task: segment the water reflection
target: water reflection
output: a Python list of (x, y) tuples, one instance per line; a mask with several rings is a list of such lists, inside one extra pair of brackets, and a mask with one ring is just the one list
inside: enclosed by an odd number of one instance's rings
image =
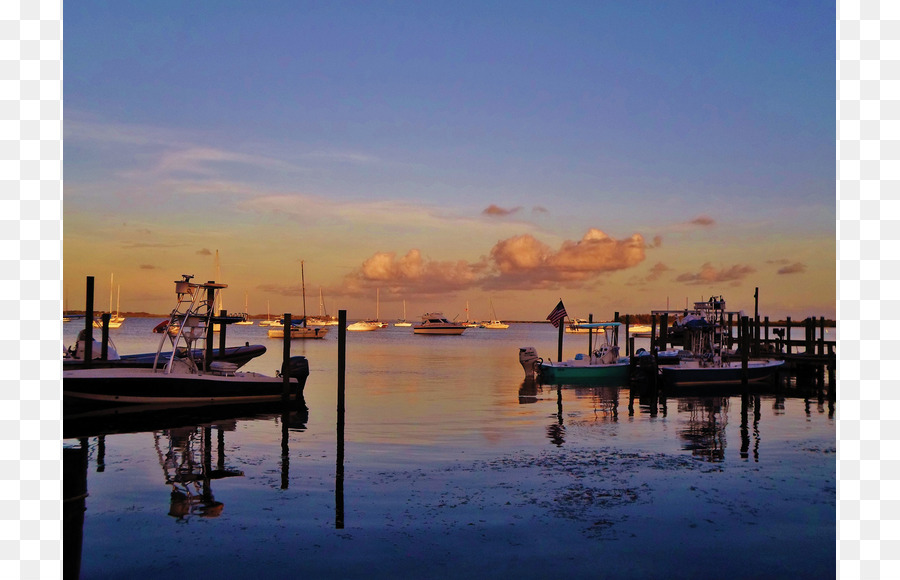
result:
[[(554, 422), (547, 426), (546, 430), (547, 436), (554, 445), (561, 447), (565, 442), (565, 431), (563, 401), (563, 392), (571, 393), (577, 399), (588, 399), (592, 404), (595, 414), (614, 422), (618, 421), (619, 392), (620, 386), (600, 386), (566, 385), (555, 385), (557, 404), (557, 411), (554, 417)], [(520, 387), (519, 396), (520, 404), (524, 402), (535, 402), (537, 398), (537, 387), (528, 384), (528, 380)], [(535, 395), (530, 394), (532, 387)], [(523, 398), (532, 399), (524, 401)]]
[(724, 460), (726, 444), (725, 432), (728, 421), (729, 397), (710, 397), (708, 398), (686, 398), (678, 400), (677, 409), (679, 413), (684, 413), (688, 415), (687, 427), (679, 430), (679, 436), (684, 440), (683, 449), (690, 450), (695, 457), (715, 462)]

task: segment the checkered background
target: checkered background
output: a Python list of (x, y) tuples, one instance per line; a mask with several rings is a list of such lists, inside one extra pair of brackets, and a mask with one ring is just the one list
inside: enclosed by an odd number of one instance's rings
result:
[[(900, 194), (882, 193), (881, 184), (900, 183), (900, 168), (890, 160), (898, 154), (900, 127), (900, 0), (839, 1), (836, 14), (837, 52), (837, 304), (839, 352), (837, 551), (840, 578), (900, 578), (900, 502), (880, 498), (900, 498), (900, 451), (890, 442), (900, 439), (900, 389), (892, 375), (900, 341)], [(62, 146), (62, 0), (4, 0), (0, 5), (0, 172), (4, 192), (0, 194), (0, 311), (0, 376), (5, 403), (0, 410), (0, 578), (61, 578), (61, 476)]]

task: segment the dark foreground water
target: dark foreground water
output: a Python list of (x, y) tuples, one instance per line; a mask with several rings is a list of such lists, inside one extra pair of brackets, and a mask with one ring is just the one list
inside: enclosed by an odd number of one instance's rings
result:
[[(305, 399), (308, 412), (264, 408), (255, 416), (231, 410), (194, 418), (167, 413), (117, 424), (64, 421), (66, 497), (84, 486), (87, 496), (66, 503), (65, 565), (85, 578), (162, 577), (296, 578), (631, 577), (688, 578), (822, 578), (835, 576), (835, 408), (825, 400), (801, 398), (795, 391), (650, 399), (627, 387), (551, 387), (526, 383), (517, 356), (519, 346), (535, 346), (544, 357), (556, 355), (556, 331), (547, 324), (514, 324), (507, 330), (471, 329), (458, 337), (416, 336), (408, 327), (348, 334), (345, 428), (339, 438), (336, 407), (337, 328), (323, 341), (294, 341), (291, 353), (307, 355), (311, 369)], [(263, 327), (229, 328), (229, 344), (264, 343), (270, 351), (246, 367), (271, 374), (280, 365), (281, 341), (266, 338)], [(130, 319), (112, 335), (122, 353), (155, 351), (154, 319)], [(566, 356), (585, 350), (586, 337), (566, 334)], [(73, 342), (78, 322), (66, 324), (66, 344)]]

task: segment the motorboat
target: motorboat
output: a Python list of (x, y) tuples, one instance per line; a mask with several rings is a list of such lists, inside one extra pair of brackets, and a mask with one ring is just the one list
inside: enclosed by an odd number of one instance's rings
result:
[(690, 386), (741, 384), (745, 379), (749, 382), (768, 381), (784, 364), (783, 360), (767, 358), (749, 359), (745, 368), (743, 362), (736, 359), (736, 354), (726, 351), (724, 344), (726, 336), (725, 320), (726, 310), (725, 300), (720, 296), (710, 298), (709, 301), (694, 303), (695, 313), (685, 317), (678, 326), (683, 330), (683, 342), (690, 354), (679, 357), (677, 364), (660, 365), (659, 370), (664, 387), (671, 388)]
[(541, 383), (581, 383), (597, 381), (607, 382), (618, 381), (628, 381), (630, 374), (630, 360), (628, 356), (619, 357), (618, 331), (621, 324), (617, 322), (599, 322), (597, 323), (584, 323), (583, 328), (592, 332), (591, 343), (601, 334), (603, 338), (601, 344), (595, 348), (594, 344), (590, 344), (588, 354), (579, 353), (572, 359), (556, 362), (542, 359), (537, 356), (534, 347), (521, 347), (519, 353), (519, 359), (528, 377), (538, 373)]
[[(96, 368), (100, 367), (137, 368), (152, 368), (156, 357), (156, 352), (120, 355), (111, 339), (108, 340), (106, 358), (102, 358), (102, 342), (92, 338), (92, 366)], [(265, 346), (246, 343), (244, 345), (227, 347), (223, 350), (214, 347), (211, 352), (212, 360), (235, 364), (238, 369), (251, 360), (264, 354), (267, 350)], [(63, 369), (75, 369), (83, 367), (86, 347), (86, 342), (84, 338), (84, 330), (81, 330), (75, 345), (70, 346), (63, 355)], [(191, 355), (198, 365), (201, 361), (205, 354), (205, 349), (196, 348), (191, 351)], [(187, 350), (181, 347), (175, 355), (179, 357), (187, 357)]]
[(374, 321), (365, 320), (361, 320), (348, 325), (347, 330), (352, 331), (373, 331), (381, 328), (380, 324), (379, 324)]
[(412, 326), (414, 334), (438, 335), (461, 335), (467, 328), (464, 324), (448, 321), (441, 312), (433, 312), (422, 315), (422, 322)]
[[(238, 363), (212, 360), (213, 325), (232, 322), (214, 315), (214, 305), (219, 292), (228, 285), (214, 282), (192, 283), (193, 275), (184, 275), (175, 284), (177, 303), (170, 316), (169, 328), (178, 327), (177, 333), (163, 332), (151, 368), (139, 368), (116, 366), (99, 367), (86, 360), (80, 368), (63, 369), (63, 400), (68, 403), (113, 404), (149, 404), (183, 406), (253, 403), (301, 398), (309, 372), (308, 362), (304, 356), (295, 356), (285, 361), (274, 377), (254, 372), (237, 371)], [(204, 352), (198, 361), (192, 356), (179, 356), (180, 353), (194, 352), (195, 348)]]
[[(715, 357), (681, 360), (677, 365), (663, 366), (659, 368), (665, 388), (690, 387), (709, 385), (743, 384), (744, 372), (742, 362), (737, 360), (725, 361)], [(746, 377), (748, 382), (758, 382), (770, 380), (784, 364), (784, 360), (770, 359), (752, 359), (747, 362)]]
[(590, 328), (584, 326), (590, 323), (587, 319), (575, 318), (568, 322), (565, 327), (565, 333), (586, 333), (590, 332)]

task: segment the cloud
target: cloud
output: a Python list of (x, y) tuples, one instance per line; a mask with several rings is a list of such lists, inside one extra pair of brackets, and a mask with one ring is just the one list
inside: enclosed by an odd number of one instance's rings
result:
[(147, 264), (143, 264), (138, 267), (142, 270), (153, 270), (157, 269), (157, 267), (152, 265)]
[(549, 213), (549, 212), (545, 207), (541, 206), (534, 206), (531, 211), (534, 214), (540, 213), (545, 214)]
[(426, 259), (417, 248), (400, 257), (394, 252), (376, 252), (346, 278), (345, 291), (360, 292), (373, 286), (390, 288), (400, 292), (440, 293), (476, 287), (487, 289), (515, 288), (520, 289), (551, 288), (563, 282), (587, 284), (595, 280), (604, 272), (626, 269), (635, 266), (644, 260), (644, 240), (639, 234), (617, 241), (598, 229), (590, 229), (579, 241), (564, 241), (557, 251), (529, 234), (514, 236), (500, 241), (491, 248), (488, 257), (476, 262), (458, 261), (435, 261)]
[(520, 206), (509, 209), (502, 208), (494, 204), (492, 204), (482, 211), (482, 214), (485, 215), (499, 217), (510, 215), (516, 213), (522, 209)]
[(689, 222), (690, 224), (695, 225), (706, 227), (714, 225), (715, 221), (710, 217), (705, 215), (702, 215), (697, 217)]
[(702, 265), (698, 273), (687, 273), (679, 275), (675, 281), (686, 283), (692, 285), (713, 284), (729, 282), (736, 283), (744, 278), (748, 275), (756, 271), (753, 267), (746, 265), (734, 265), (727, 268), (717, 269), (707, 262)]
[(777, 274), (781, 275), (802, 273), (806, 271), (806, 265), (802, 263), (797, 262), (781, 268), (777, 271)]
[(196, 254), (201, 255), (207, 256), (212, 255), (212, 251), (207, 248), (202, 248), (196, 252)]

